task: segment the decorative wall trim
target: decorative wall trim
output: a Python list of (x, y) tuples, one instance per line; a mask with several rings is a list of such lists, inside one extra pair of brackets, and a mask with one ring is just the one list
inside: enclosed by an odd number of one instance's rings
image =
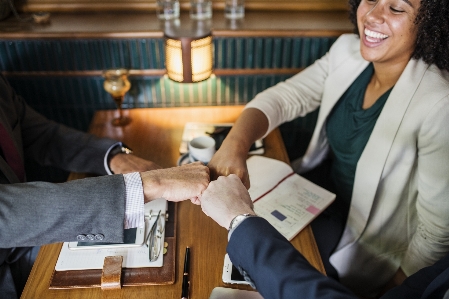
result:
[[(279, 69), (214, 69), (213, 72), (216, 76), (238, 76), (261, 75), (290, 75), (295, 74), (303, 70), (303, 68), (285, 68)], [(10, 77), (83, 77), (102, 76), (102, 71), (98, 70), (94, 71), (59, 71), (15, 72), (2, 71), (1, 73), (5, 76)], [(130, 70), (129, 72), (130, 76), (154, 76), (156, 77), (165, 75), (167, 71), (156, 69), (154, 70)]]
[[(0, 70), (8, 73), (33, 72), (41, 73), (52, 72), (57, 75), (64, 73), (100, 71), (107, 69), (120, 67), (143, 72), (154, 72), (158, 70), (165, 73), (165, 62), (164, 41), (163, 37), (153, 39), (84, 39), (62, 40), (18, 40), (10, 41), (0, 40)], [(264, 70), (269, 73), (277, 69), (300, 69), (309, 65), (318, 58), (324, 55), (336, 39), (336, 37), (214, 37), (214, 70), (246, 70), (247, 74), (257, 74)]]
[[(125, 39), (148, 38), (163, 38), (165, 34), (161, 31), (149, 31), (145, 32), (76, 32), (70, 33), (66, 32), (62, 33), (56, 32), (43, 34), (40, 32), (18, 32), (6, 33), (1, 36), (1, 40), (33, 40), (37, 39), (44, 40), (52, 40), (56, 39), (61, 40), (86, 39)], [(297, 30), (216, 30), (212, 30), (212, 35), (215, 37), (291, 37), (336, 37), (351, 31), (338, 29), (334, 30), (329, 29), (325, 30), (309, 30), (299, 29)]]
[[(125, 101), (123, 105), (124, 109), (137, 108), (169, 107), (239, 105), (245, 104), (253, 98), (256, 94), (277, 83), (291, 77), (291, 74), (268, 74), (266, 75), (212, 76), (207, 80), (190, 84), (174, 82), (166, 76), (130, 76), (131, 88), (125, 97)], [(103, 88), (104, 77), (99, 76), (48, 76), (44, 77), (22, 76), (8, 76), (8, 80), (18, 93), (35, 109), (51, 119), (81, 130), (87, 130), (88, 126), (95, 111), (105, 109), (115, 109), (115, 105), (109, 94), (107, 94)]]
[(237, 31), (233, 30), (212, 30), (213, 36), (218, 37), (281, 37), (337, 37), (343, 34), (348, 33), (348, 30), (342, 30), (338, 29), (334, 30), (329, 29), (325, 30), (313, 30), (300, 29), (296, 30), (241, 30)]
[[(10, 72), (6, 71), (0, 72), (4, 75), (8, 77), (85, 77), (102, 76), (102, 70), (93, 70), (91, 71), (32, 71), (26, 72), (28, 71)], [(162, 69), (154, 69), (150, 70), (130, 70), (130, 76), (161, 76), (165, 75), (166, 71)]]
[[(16, 3), (18, 10), (25, 12), (35, 12), (39, 11), (60, 12), (91, 11), (145, 11), (154, 10), (157, 2), (149, 0), (144, 1), (132, 0), (77, 0), (76, 2), (63, 0), (26, 0)], [(279, 1), (246, 0), (245, 6), (247, 10), (270, 11), (274, 10), (279, 11), (338, 11), (347, 10), (347, 0), (311, 0)], [(213, 10), (222, 10), (224, 7), (224, 1), (213, 1)], [(189, 10), (190, 5), (188, 0), (181, 0), (180, 3), (181, 10)]]
[[(0, 22), (0, 40), (45, 40), (58, 39), (63, 40), (86, 39), (102, 39), (163, 38), (165, 30), (171, 30), (178, 27), (195, 29), (199, 25), (211, 28), (214, 37), (336, 37), (342, 34), (352, 32), (353, 28), (346, 11), (331, 12), (277, 11), (248, 11), (242, 20), (229, 20), (225, 18), (223, 11), (214, 11), (212, 20), (197, 22), (191, 20), (187, 12), (182, 12), (179, 19), (167, 22), (157, 20), (155, 10), (141, 12), (95, 12), (51, 13), (49, 24), (42, 25), (19, 21), (12, 15), (8, 18)], [(25, 17), (30, 14), (21, 14)]]

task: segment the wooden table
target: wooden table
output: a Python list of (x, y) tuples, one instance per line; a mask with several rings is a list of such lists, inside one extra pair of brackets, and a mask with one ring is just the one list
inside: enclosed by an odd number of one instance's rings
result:
[[(186, 246), (191, 246), (191, 299), (206, 299), (214, 287), (221, 286), (238, 287), (234, 285), (225, 285), (221, 279), (223, 261), (226, 250), (227, 240), (227, 231), (219, 226), (202, 212), (200, 207), (187, 201), (178, 203), (176, 281), (174, 285), (125, 287), (117, 291), (103, 291), (99, 288), (71, 289), (54, 290), (49, 288), (50, 281), (61, 247), (61, 243), (42, 246), (21, 298), (134, 298), (156, 298), (160, 299), (169, 298), (180, 298), (181, 292), (181, 279), (184, 253)], [(153, 161), (164, 167), (175, 167), (179, 154), (179, 148), (184, 124), (190, 121), (213, 122), (234, 122), (242, 110), (244, 106), (218, 106), (219, 107), (175, 108), (153, 108), (124, 110), (132, 119), (131, 124), (123, 128), (112, 127), (110, 121), (116, 115), (116, 111), (99, 111), (95, 115), (90, 128), (90, 132), (99, 136), (105, 136), (121, 140), (134, 150), (135, 154)], [(309, 225), (291, 241), (295, 247), (319, 270), (324, 273), (324, 269)], [(288, 162), (288, 157), (279, 130), (275, 130), (265, 138), (266, 156)], [(84, 174), (71, 174), (70, 179), (83, 178)], [(238, 288), (247, 288), (245, 285)]]

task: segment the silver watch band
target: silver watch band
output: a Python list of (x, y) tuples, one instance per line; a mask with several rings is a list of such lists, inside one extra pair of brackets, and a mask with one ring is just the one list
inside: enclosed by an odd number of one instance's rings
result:
[(241, 222), (247, 218), (257, 216), (255, 215), (246, 213), (246, 214), (237, 215), (231, 220), (230, 225), (228, 230), (231, 231), (231, 230), (236, 228)]

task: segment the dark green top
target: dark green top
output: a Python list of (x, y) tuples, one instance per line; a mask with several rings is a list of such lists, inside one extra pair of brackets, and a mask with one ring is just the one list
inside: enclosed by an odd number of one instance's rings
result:
[(333, 160), (331, 170), (331, 180), (333, 181), (339, 201), (343, 201), (348, 207), (351, 201), (356, 168), (359, 159), (366, 145), (378, 118), (391, 91), (391, 89), (386, 92), (368, 109), (362, 109), (366, 89), (374, 71), (373, 65), (370, 64), (353, 83), (343, 95), (333, 109), (328, 118), (326, 126), (327, 134), (330, 147), (333, 154)]

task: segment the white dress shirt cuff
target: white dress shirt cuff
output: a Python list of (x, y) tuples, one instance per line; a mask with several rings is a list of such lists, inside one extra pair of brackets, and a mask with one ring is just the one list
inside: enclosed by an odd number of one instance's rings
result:
[(114, 144), (107, 150), (107, 151), (104, 157), (104, 166), (106, 171), (108, 175), (112, 175), (113, 174), (109, 166), (108, 161), (108, 157), (110, 152), (114, 147), (119, 146), (123, 146), (122, 142), (118, 142)]
[(141, 174), (137, 172), (132, 173), (124, 174), (124, 178), (126, 191), (124, 227), (125, 229), (139, 227), (144, 227), (145, 220), (144, 217), (144, 196), (142, 182), (140, 175)]

